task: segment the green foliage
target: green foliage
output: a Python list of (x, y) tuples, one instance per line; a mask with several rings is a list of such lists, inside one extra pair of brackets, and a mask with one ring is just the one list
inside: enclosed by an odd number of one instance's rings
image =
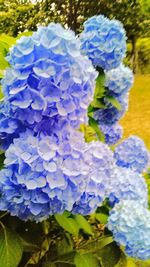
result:
[[(17, 33), (23, 32), (29, 28), (31, 30), (32, 30), (32, 26), (28, 26), (31, 24), (30, 21), (32, 17), (32, 21), (33, 20), (35, 12), (34, 7), (36, 6), (31, 2), (33, 1), (27, 1), (23, 3), (22, 1), (16, 0), (1, 0), (0, 9), (0, 33), (2, 33), (3, 32), (12, 36), (16, 36), (19, 34)], [(35, 29), (35, 24), (33, 28)]]
[[(136, 51), (137, 55), (136, 59), (137, 69), (137, 73), (148, 74), (150, 73), (150, 39), (149, 37), (145, 38), (147, 37), (143, 38), (139, 38), (137, 41), (136, 46)], [(127, 55), (124, 61), (126, 65), (130, 66), (131, 68), (131, 61), (132, 47), (131, 43), (128, 43), (127, 48)]]
[(7, 229), (1, 222), (0, 237), (0, 266), (11, 267), (16, 267), (20, 261), (22, 256), (23, 248), (22, 249), (22, 244), (17, 234), (12, 231), (9, 229)]
[(96, 213), (95, 216), (96, 220), (97, 220), (102, 224), (107, 224), (108, 216), (107, 214), (101, 213)]
[(0, 150), (0, 170), (4, 167), (4, 163), (5, 155), (2, 150), (1, 152)]
[(99, 140), (103, 142), (105, 141), (105, 140), (104, 136), (99, 127), (97, 122), (94, 118), (90, 117), (89, 118), (89, 124), (95, 131), (98, 137), (98, 141)]
[(112, 243), (106, 246), (102, 249), (99, 251), (97, 256), (101, 259), (102, 266), (105, 267), (115, 267), (119, 260), (120, 260), (121, 254), (121, 250), (119, 250), (115, 242)]
[(104, 85), (105, 81), (105, 76), (103, 71), (101, 71), (100, 75), (97, 77), (95, 90), (94, 97), (93, 102), (92, 100), (90, 107), (91, 107), (91, 111), (93, 107), (93, 111), (98, 108), (104, 108), (105, 106), (104, 102), (103, 101), (103, 97), (105, 96), (106, 90)]
[(137, 43), (138, 59), (138, 68), (140, 73), (150, 73), (150, 38), (143, 38), (139, 39)]
[(97, 141), (98, 140), (97, 135), (95, 131), (91, 126), (83, 124), (82, 125), (81, 123), (80, 128), (79, 130), (84, 133), (84, 137), (86, 142), (91, 142), (93, 140)]
[[(9, 65), (5, 58), (9, 50), (9, 49), (15, 42), (16, 41), (15, 38), (11, 37), (9, 37), (9, 36), (5, 34), (1, 34), (0, 37), (0, 80), (3, 76), (4, 71)], [(0, 94), (0, 98), (2, 98), (2, 94)]]
[(55, 218), (59, 225), (66, 231), (76, 236), (78, 236), (79, 232), (81, 229), (86, 233), (90, 235), (93, 235), (93, 232), (91, 226), (86, 218), (79, 214), (77, 215), (72, 215), (72, 214), (68, 212), (64, 212), (63, 214), (59, 214), (55, 215)]
[(55, 215), (55, 218), (58, 223), (63, 229), (72, 234), (76, 236), (78, 236), (79, 230), (79, 226), (75, 219), (74, 219), (73, 215), (69, 214), (71, 213), (65, 212), (63, 214), (59, 214)]
[(110, 96), (106, 96), (106, 100), (110, 103), (112, 104), (112, 107), (113, 105), (116, 109), (121, 110), (122, 109), (121, 105), (118, 100), (114, 97)]
[(77, 223), (79, 227), (79, 229), (81, 229), (86, 233), (90, 235), (93, 235), (92, 227), (91, 226), (87, 220), (86, 218), (79, 214), (75, 215), (74, 216), (75, 220)]
[(74, 260), (76, 267), (99, 267), (101, 266), (98, 260), (93, 254), (89, 253), (85, 254), (81, 254), (77, 253), (75, 256)]

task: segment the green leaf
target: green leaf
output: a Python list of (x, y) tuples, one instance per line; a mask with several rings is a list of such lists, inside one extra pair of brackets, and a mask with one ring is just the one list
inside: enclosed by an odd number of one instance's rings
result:
[(102, 265), (104, 267), (115, 267), (115, 266), (118, 262), (120, 259), (121, 255), (121, 251), (119, 247), (117, 246), (115, 242), (112, 243), (104, 247), (103, 249), (99, 250), (97, 256), (101, 259)]
[(103, 142), (105, 141), (105, 139), (104, 135), (101, 131), (96, 120), (94, 118), (90, 117), (89, 118), (89, 124), (95, 131), (97, 135), (99, 140)]
[(98, 260), (94, 255), (90, 253), (86, 254), (82, 254), (82, 255), (78, 253), (75, 255), (74, 262), (76, 266), (77, 267), (99, 267), (101, 266), (99, 261)]
[(83, 229), (84, 232), (90, 235), (94, 235), (93, 234), (92, 228), (90, 224), (82, 215), (79, 214), (74, 216), (77, 223), (80, 229)]
[(105, 76), (104, 72), (102, 73), (98, 76), (98, 77), (96, 81), (96, 86), (95, 90), (94, 99), (100, 98), (99, 99), (103, 97), (105, 94)]
[(91, 127), (87, 125), (81, 124), (80, 127), (80, 131), (84, 133), (84, 137), (86, 142), (90, 142), (94, 140), (96, 140), (94, 141), (98, 140), (95, 130)]
[(72, 234), (76, 236), (78, 236), (79, 230), (78, 224), (77, 223), (75, 219), (71, 217), (70, 218), (70, 214), (66, 212), (62, 213), (64, 214), (59, 214), (55, 215), (55, 218), (58, 223), (63, 229)]
[(100, 223), (105, 224), (107, 223), (108, 219), (108, 215), (107, 215), (103, 213), (97, 213), (96, 212), (95, 217)]
[(20, 239), (16, 233), (7, 228), (3, 225), (2, 224), (2, 228), (0, 230), (0, 266), (5, 267), (17, 267), (21, 259), (23, 251), (22, 244), (20, 241)]
[(99, 251), (109, 244), (110, 244), (115, 241), (113, 240), (112, 236), (105, 236), (103, 237), (102, 237), (96, 240), (96, 239), (93, 240), (85, 243), (85, 244), (80, 247), (80, 252), (85, 253), (83, 252), (88, 251), (92, 253), (96, 253), (98, 252), (99, 254)]
[(10, 36), (5, 34), (1, 34), (0, 37), (0, 42), (4, 42), (6, 45), (10, 47), (11, 46), (16, 43), (16, 38)]
[(4, 163), (5, 155), (2, 151), (2, 153), (0, 153), (0, 170), (4, 167)]
[(57, 244), (57, 251), (58, 255), (61, 255), (66, 254), (72, 251), (73, 249), (73, 244), (71, 238), (69, 238), (69, 233), (67, 237), (67, 235), (63, 238), (65, 239), (60, 240)]
[(122, 107), (120, 103), (116, 98), (111, 96), (107, 96), (106, 99), (107, 101), (113, 105), (116, 109), (121, 110), (122, 110)]
[(105, 108), (105, 104), (103, 103), (101, 99), (96, 98), (91, 102), (91, 106), (96, 109)]

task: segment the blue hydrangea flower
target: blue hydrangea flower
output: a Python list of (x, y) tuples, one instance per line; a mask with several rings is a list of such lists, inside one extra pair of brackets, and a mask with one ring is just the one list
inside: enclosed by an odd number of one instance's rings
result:
[(109, 91), (110, 91), (111, 95), (119, 95), (123, 93), (123, 94), (127, 92), (132, 87), (134, 79), (133, 78), (133, 74), (131, 70), (127, 67), (126, 67), (122, 64), (120, 64), (120, 66), (118, 68), (112, 69), (108, 71), (105, 72), (106, 78), (105, 82), (105, 86), (108, 87)]
[[(6, 152), (5, 169), (0, 172), (0, 189), (1, 193), (0, 206), (0, 210), (8, 210), (13, 215), (15, 215), (24, 220), (33, 220), (40, 221), (46, 218), (51, 214), (60, 213), (66, 210), (76, 213), (90, 213), (98, 207), (105, 197), (106, 189), (110, 179), (111, 174), (113, 170), (113, 154), (106, 145), (98, 142), (85, 143), (84, 138), (82, 133), (66, 127), (66, 131), (59, 131), (49, 136), (42, 133), (42, 134), (35, 136), (32, 131), (28, 130), (21, 134), (19, 138), (15, 139)], [(82, 201), (84, 193), (88, 200), (85, 204), (85, 211)]]
[(112, 231), (113, 233), (114, 238), (117, 243), (125, 247), (125, 251), (129, 257), (139, 258), (140, 259), (144, 260), (150, 258), (150, 213), (140, 202), (132, 200), (124, 200), (115, 206), (110, 213), (110, 216), (108, 220), (108, 229)]
[(149, 160), (149, 155), (144, 143), (139, 137), (135, 136), (130, 136), (130, 137), (126, 139), (121, 143), (117, 146), (114, 152), (114, 156), (116, 160), (116, 164), (119, 166), (134, 169), (132, 170), (136, 171), (140, 173), (143, 172), (147, 165)]
[(117, 123), (111, 126), (103, 124), (102, 124), (99, 126), (101, 131), (102, 131), (105, 137), (105, 142), (109, 145), (113, 145), (117, 143), (122, 137), (123, 133), (123, 129), (122, 126)]
[(19, 120), (10, 116), (9, 108), (9, 104), (4, 102), (1, 102), (0, 105), (0, 149), (7, 149), (10, 144), (11, 143), (12, 143), (13, 138), (19, 137), (19, 133), (25, 131), (25, 128)]
[(80, 36), (81, 44), (81, 50), (83, 54), (87, 55), (92, 62), (94, 66), (97, 66), (107, 70), (115, 68), (119, 66), (121, 62), (125, 55), (126, 49), (126, 38), (125, 31), (122, 25), (119, 21), (115, 20), (110, 20), (102, 15), (97, 15), (99, 16), (94, 16), (88, 19), (84, 24), (84, 30), (81, 34)]
[(15, 215), (24, 220), (33, 220), (40, 221), (55, 213), (60, 213), (66, 210), (71, 211), (74, 203), (79, 199), (83, 191), (89, 171), (89, 167), (84, 160), (84, 155), (86, 147), (82, 133), (73, 130), (67, 133), (63, 131), (58, 137), (56, 133), (50, 136), (42, 134), (39, 136), (34, 136), (32, 131), (28, 130), (27, 132), (21, 134), (20, 138), (15, 139), (6, 152), (5, 169), (0, 172), (0, 190), (1, 188), (0, 210), (8, 210), (13, 215)]
[(139, 202), (140, 202), (147, 207), (148, 203), (148, 195), (147, 186), (144, 178), (142, 175), (127, 168), (121, 168), (117, 167), (119, 168), (114, 168), (114, 173), (112, 177), (108, 186), (108, 195), (110, 203), (113, 205), (118, 202), (122, 200), (135, 200)]
[(43, 117), (54, 118), (58, 116), (66, 118), (73, 125), (79, 126), (87, 112), (87, 108), (91, 101), (93, 96), (97, 74), (89, 59), (81, 54), (80, 49), (80, 41), (71, 30), (66, 30), (59, 24), (52, 23), (45, 27), (39, 27), (37, 31), (32, 36), (22, 37), (18, 40), (16, 45), (12, 47), (7, 58), (8, 61), (12, 66), (6, 70), (6, 75), (2, 82), (3, 90), (6, 100), (10, 102), (11, 110), (14, 116), (29, 125), (40, 123)]
[(85, 160), (88, 164), (90, 167), (89, 173), (87, 177), (87, 181), (85, 190), (83, 192), (79, 201), (75, 203), (74, 207), (73, 208), (73, 213), (77, 213), (85, 215), (93, 213), (96, 209), (97, 207), (102, 205), (102, 203), (106, 197), (107, 188), (108, 188), (113, 172), (114, 167), (114, 163), (112, 155), (112, 152), (107, 145), (100, 142), (93, 142), (87, 144), (87, 150), (85, 156)]
[(119, 109), (114, 106), (106, 99), (106, 107), (98, 110), (94, 112), (94, 117), (97, 121), (99, 125), (106, 125), (111, 126), (117, 122), (118, 122), (119, 119), (124, 115), (128, 108), (128, 94), (126, 94), (117, 98), (117, 99), (121, 106), (121, 109)]

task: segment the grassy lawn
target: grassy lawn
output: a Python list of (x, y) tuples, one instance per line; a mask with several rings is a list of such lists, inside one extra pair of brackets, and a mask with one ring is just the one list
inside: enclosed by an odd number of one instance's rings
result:
[(125, 138), (132, 134), (137, 135), (142, 138), (149, 149), (150, 149), (150, 74), (148, 75), (143, 75), (135, 76), (135, 80), (134, 85), (130, 92), (129, 105), (129, 110), (121, 120), (121, 123), (124, 129), (124, 138)]

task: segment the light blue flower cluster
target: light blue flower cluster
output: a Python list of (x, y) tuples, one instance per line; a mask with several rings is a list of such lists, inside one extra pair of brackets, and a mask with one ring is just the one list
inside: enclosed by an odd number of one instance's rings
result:
[(127, 67), (126, 67), (122, 64), (120, 64), (120, 65), (118, 68), (112, 69), (108, 71), (105, 72), (106, 77), (105, 86), (108, 87), (109, 90), (111, 95), (118, 95), (122, 94), (127, 93), (130, 88), (132, 87), (133, 83), (133, 74), (131, 70)]
[(90, 214), (94, 212), (98, 206), (100, 206), (107, 196), (107, 189), (109, 185), (114, 169), (114, 165), (113, 154), (112, 152), (107, 145), (100, 142), (96, 142), (92, 142), (87, 144), (87, 149), (84, 158), (87, 164), (90, 166), (89, 171), (87, 178), (86, 187), (81, 196), (80, 200), (76, 202), (73, 208), (73, 213), (77, 213), (85, 215)]
[(80, 36), (81, 44), (81, 50), (83, 54), (87, 55), (97, 69), (103, 69), (106, 77), (105, 81), (105, 85), (106, 95), (110, 97), (116, 97), (116, 100), (120, 102), (121, 107), (119, 111), (116, 105), (107, 105), (107, 102), (105, 108), (101, 108), (97, 110), (94, 114), (94, 118), (98, 121), (100, 128), (102, 124), (109, 125), (115, 124), (124, 114), (128, 107), (127, 102), (123, 100), (128, 98), (127, 93), (131, 87), (133, 83), (133, 75), (131, 70), (123, 65), (122, 61), (125, 56), (126, 48), (126, 38), (125, 31), (122, 25), (119, 21), (115, 20), (111, 20), (107, 18), (102, 15), (98, 15), (90, 18), (84, 23), (84, 29)]
[(118, 67), (125, 55), (126, 49), (126, 40), (125, 31), (122, 25), (119, 21), (115, 20), (110, 20), (102, 15), (98, 15), (100, 16), (94, 16), (88, 19), (84, 24), (84, 29), (80, 36), (81, 44), (81, 49), (82, 53), (88, 56), (91, 60), (94, 66), (99, 67), (100, 67), (107, 70)]
[(62, 132), (58, 137), (56, 133), (50, 136), (41, 134), (41, 136), (34, 136), (32, 131), (27, 130), (27, 132), (21, 134), (20, 138), (14, 139), (14, 143), (10, 145), (6, 152), (5, 169), (0, 172), (0, 185), (2, 197), (0, 203), (0, 210), (8, 210), (13, 215), (15, 215), (24, 220), (33, 220), (40, 221), (55, 213), (60, 213), (66, 210), (71, 211), (73, 205), (79, 198), (85, 187), (86, 177), (87, 177), (89, 168), (85, 162), (84, 155), (86, 147), (82, 133), (75, 131), (70, 132), (66, 137), (66, 133)]
[(139, 137), (135, 136), (130, 136), (130, 137), (126, 139), (121, 143), (117, 146), (114, 152), (114, 157), (116, 160), (116, 164), (119, 166), (123, 167), (130, 168), (135, 171), (140, 173), (143, 172), (147, 165), (149, 160), (149, 156), (148, 151), (145, 146), (144, 142)]
[[(104, 143), (85, 143), (84, 138), (82, 133), (69, 128), (70, 131), (54, 133), (49, 136), (42, 134), (38, 136), (34, 136), (33, 132), (28, 130), (20, 135), (20, 138), (14, 139), (14, 142), (9, 147), (6, 152), (5, 169), (0, 172), (0, 189), (1, 193), (0, 210), (6, 210), (10, 211), (11, 215), (15, 215), (24, 220), (33, 220), (40, 221), (55, 213), (61, 213), (65, 210), (83, 214), (88, 214), (95, 210), (100, 203), (105, 199), (107, 186), (109, 182), (111, 174), (113, 170), (112, 164), (113, 160), (113, 155), (109, 148)], [(84, 193), (87, 201), (83, 202)]]
[(31, 125), (38, 123), (44, 118), (54, 118), (58, 116), (63, 117), (70, 122), (71, 126), (78, 127), (81, 122), (83, 123), (87, 113), (87, 108), (92, 100), (94, 92), (95, 82), (97, 75), (96, 69), (95, 71), (90, 60), (81, 54), (80, 49), (80, 41), (71, 30), (66, 30), (59, 24), (52, 23), (45, 27), (39, 27), (37, 31), (32, 36), (22, 37), (18, 40), (16, 45), (12, 47), (7, 58), (8, 61), (12, 66), (6, 70), (6, 75), (2, 82), (5, 101), (9, 101), (12, 113), (14, 117), (20, 120), (24, 123)]
[(110, 182), (108, 186), (108, 197), (111, 204), (113, 206), (118, 202), (122, 200), (135, 200), (139, 202), (144, 206), (147, 207), (148, 203), (148, 195), (147, 186), (144, 178), (142, 175), (127, 168), (121, 168), (117, 167), (119, 168), (114, 168), (114, 172), (111, 178)]
[(105, 137), (105, 141), (108, 145), (112, 145), (117, 143), (122, 137), (123, 131), (122, 126), (117, 123), (115, 124), (111, 126), (110, 126), (103, 124), (100, 125), (100, 129), (103, 133)]
[(108, 220), (108, 229), (112, 231), (113, 233), (114, 238), (118, 244), (119, 244), (125, 247), (126, 254), (130, 257), (139, 258), (143, 260), (150, 258), (150, 213), (140, 202), (132, 200), (124, 200), (115, 206), (110, 213), (110, 216)]

